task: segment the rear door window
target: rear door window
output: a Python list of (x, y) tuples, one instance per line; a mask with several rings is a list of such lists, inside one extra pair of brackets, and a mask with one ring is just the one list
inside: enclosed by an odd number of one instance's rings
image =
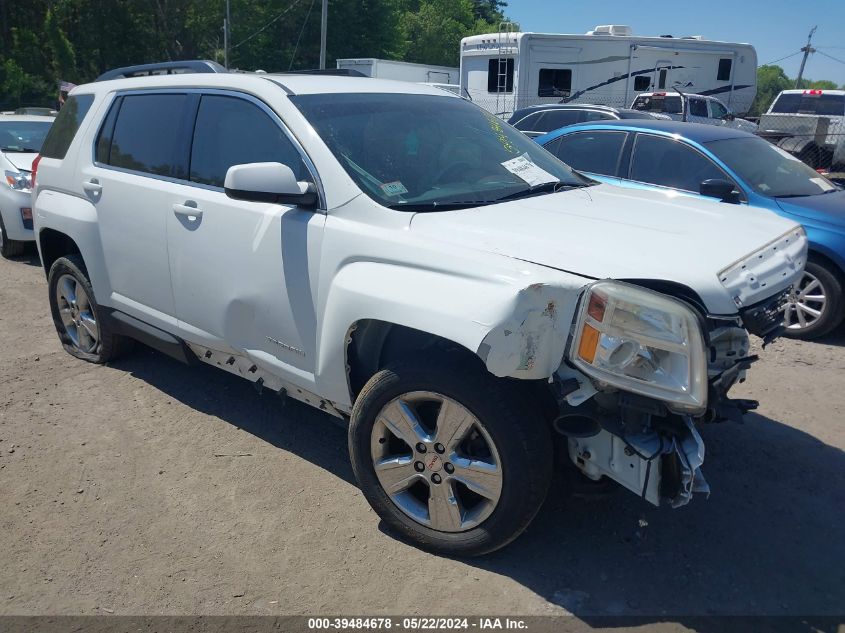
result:
[(546, 147), (553, 151), (555, 155), (573, 168), (577, 170), (610, 176), (616, 176), (621, 152), (628, 134), (621, 131), (585, 131), (565, 135), (560, 138), (560, 143), (552, 148)]
[(113, 109), (119, 105), (113, 130), (109, 131), (109, 117), (101, 131), (97, 146), (98, 161), (120, 168), (157, 175), (183, 179), (187, 178), (187, 145), (184, 141), (184, 129), (187, 112), (187, 94), (149, 94), (123, 96), (122, 103), (113, 105)]
[(630, 180), (647, 183), (698, 193), (702, 181), (709, 179), (728, 179), (726, 175), (708, 158), (695, 149), (681, 142), (668, 138), (645, 134), (637, 134), (633, 148), (630, 171)]
[(536, 124), (535, 131), (549, 132), (565, 126), (576, 124), (581, 121), (581, 111), (570, 109), (557, 109), (545, 111), (543, 116)]
[(242, 98), (204, 94), (200, 103), (196, 121), (190, 161), (190, 181), (223, 188), (227, 170), (234, 165), (259, 162), (279, 162), (291, 168), (298, 180), (312, 180), (297, 149), (276, 122), (257, 105)]
[(50, 130), (41, 148), (41, 155), (48, 158), (64, 159), (75, 135), (93, 102), (95, 96), (88, 94), (69, 96)]

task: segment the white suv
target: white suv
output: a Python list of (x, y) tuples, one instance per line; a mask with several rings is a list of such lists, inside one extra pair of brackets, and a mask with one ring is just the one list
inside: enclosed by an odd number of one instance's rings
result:
[(705, 449), (695, 423), (739, 415), (754, 403), (728, 400), (726, 393), (750, 365), (747, 330), (770, 339), (779, 329), (778, 308), (803, 267), (807, 242), (798, 224), (752, 208), (602, 185), (580, 176), (515, 129), (468, 101), (429, 86), (364, 78), (297, 75), (165, 75), (103, 82), (77, 87), (56, 122), (64, 143), (51, 143), (36, 169), (36, 227), (55, 326), (68, 353), (98, 364), (116, 357), (133, 338), (187, 362), (206, 362), (348, 421), (351, 461), (363, 493), (388, 526), (425, 548), (455, 554), (480, 554), (503, 546), (525, 530), (546, 495), (555, 458), (595, 480), (608, 476), (653, 504), (683, 505), (707, 486), (700, 471)]

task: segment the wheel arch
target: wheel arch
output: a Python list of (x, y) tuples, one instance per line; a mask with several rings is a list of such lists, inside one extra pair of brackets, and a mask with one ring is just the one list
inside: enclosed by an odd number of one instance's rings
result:
[(38, 237), (38, 244), (42, 265), (44, 269), (45, 276), (49, 274), (50, 269), (55, 261), (61, 257), (72, 254), (79, 255), (84, 263), (85, 260), (78, 245), (75, 240), (66, 234), (51, 228), (45, 228), (40, 230)]
[(817, 245), (811, 245), (808, 252), (808, 259), (826, 267), (831, 273), (835, 275), (842, 284), (845, 285), (845, 266), (833, 255)]
[(353, 402), (357, 397), (365, 383), (376, 373), (393, 362), (406, 358), (415, 353), (424, 353), (435, 351), (452, 354), (484, 370), (484, 364), (474, 352), (457, 342), (441, 336), (399, 324), (377, 319), (362, 319), (355, 322), (350, 328), (346, 339), (345, 358), (350, 396)]

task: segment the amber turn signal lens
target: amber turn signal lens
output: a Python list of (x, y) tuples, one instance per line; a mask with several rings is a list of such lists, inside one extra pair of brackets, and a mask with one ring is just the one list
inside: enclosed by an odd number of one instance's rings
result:
[(596, 351), (600, 335), (599, 331), (589, 324), (585, 324), (581, 336), (579, 347), (579, 356), (588, 363), (592, 364), (595, 358)]

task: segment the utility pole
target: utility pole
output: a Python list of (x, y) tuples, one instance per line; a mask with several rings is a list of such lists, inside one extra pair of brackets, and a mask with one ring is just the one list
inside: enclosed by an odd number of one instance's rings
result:
[(228, 70), (230, 61), (230, 45), (231, 41), (230, 36), (231, 21), (230, 8), (230, 0), (226, 0), (226, 14), (224, 20), (224, 65)]
[(325, 69), (326, 65), (326, 50), (327, 34), (328, 0), (322, 0), (321, 31), (319, 66), (320, 69)]
[(816, 52), (816, 49), (811, 47), (811, 39), (818, 26), (814, 26), (809, 33), (807, 45), (801, 49), (804, 53), (797, 78), (795, 84), (796, 89), (800, 87), (804, 70), (809, 54)]

